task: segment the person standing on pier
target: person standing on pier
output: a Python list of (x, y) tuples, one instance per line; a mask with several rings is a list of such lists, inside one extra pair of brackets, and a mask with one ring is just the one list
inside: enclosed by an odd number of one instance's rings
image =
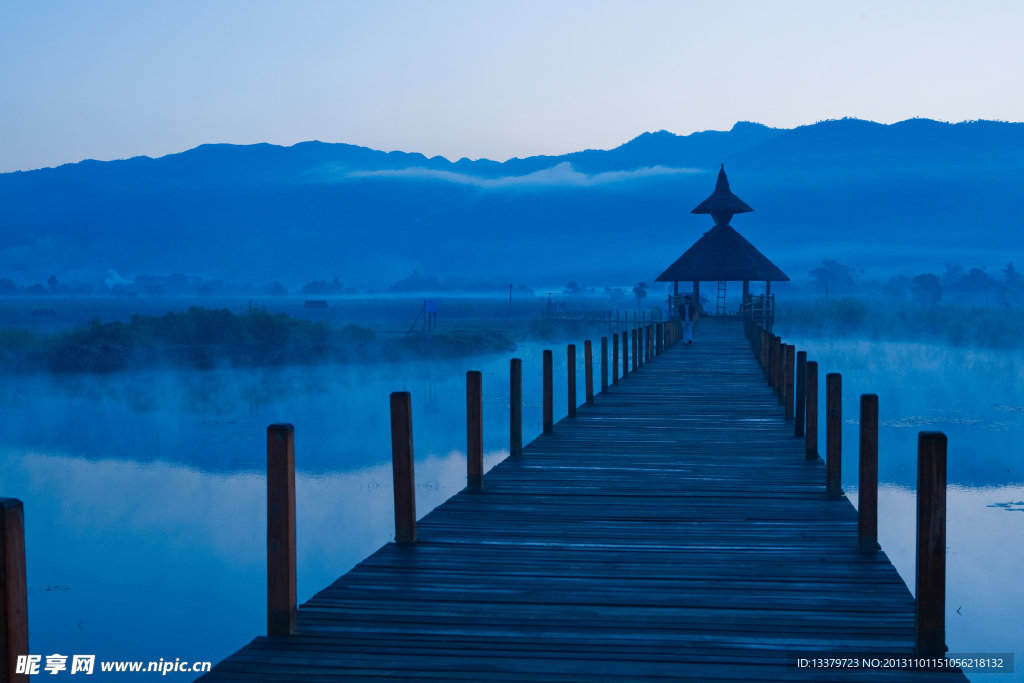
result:
[(693, 322), (696, 314), (696, 310), (690, 295), (685, 295), (679, 309), (679, 314), (683, 324), (683, 341), (687, 344), (692, 344), (692, 336)]

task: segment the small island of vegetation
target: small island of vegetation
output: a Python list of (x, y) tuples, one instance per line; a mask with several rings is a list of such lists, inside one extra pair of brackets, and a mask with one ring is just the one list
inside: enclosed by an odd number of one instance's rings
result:
[(162, 366), (206, 369), (221, 366), (249, 367), (327, 363), (392, 361), (429, 357), (455, 357), (512, 350), (515, 344), (499, 332), (483, 331), (415, 336), (402, 339), (379, 339), (372, 329), (353, 324), (338, 327), (326, 321), (311, 321), (250, 306), (242, 315), (226, 309), (189, 308), (186, 312), (169, 312), (161, 316), (134, 315), (126, 322), (116, 321), (104, 323), (97, 319), (86, 325), (45, 338), (20, 327), (0, 330), (0, 353), (7, 371), (24, 372), (48, 371), (57, 373), (108, 372)]

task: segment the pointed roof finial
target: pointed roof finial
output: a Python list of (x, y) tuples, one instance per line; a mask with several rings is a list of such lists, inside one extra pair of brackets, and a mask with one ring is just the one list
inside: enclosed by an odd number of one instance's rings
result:
[(722, 162), (714, 193), (690, 212), (696, 214), (711, 214), (717, 225), (727, 225), (734, 214), (754, 211), (746, 204), (731, 192), (725, 170)]

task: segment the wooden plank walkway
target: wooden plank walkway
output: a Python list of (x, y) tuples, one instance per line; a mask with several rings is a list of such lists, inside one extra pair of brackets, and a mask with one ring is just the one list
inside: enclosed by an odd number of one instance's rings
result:
[(486, 475), (483, 492), (461, 492), (420, 520), (414, 546), (386, 545), (299, 609), (297, 636), (260, 638), (216, 666), (204, 679), (241, 681), (414, 680), (527, 681), (750, 680), (967, 680), (959, 673), (788, 671), (784, 653), (804, 650), (913, 653), (913, 597), (883, 552), (870, 557), (856, 551), (856, 512), (847, 498), (826, 498), (824, 464), (805, 460), (803, 439), (795, 438), (736, 321), (702, 320), (693, 346), (677, 345), (607, 391), (527, 446), (521, 458), (508, 458)]

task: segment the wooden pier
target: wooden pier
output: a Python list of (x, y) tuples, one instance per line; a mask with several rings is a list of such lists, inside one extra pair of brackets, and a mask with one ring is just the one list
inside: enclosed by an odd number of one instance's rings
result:
[(884, 553), (859, 550), (857, 511), (844, 495), (828, 496), (824, 461), (810, 458), (756, 359), (738, 317), (701, 320), (692, 346), (676, 344), (598, 393), (565, 419), (487, 473), (481, 485), (465, 489), (414, 524), (414, 542), (386, 545), (299, 608), (293, 634), (259, 638), (215, 666), (202, 680), (269, 681), (387, 680), (581, 682), (660, 680), (966, 680), (961, 673), (849, 670), (796, 671), (787, 666), (787, 652), (887, 653), (912, 657), (915, 645), (915, 601)]

